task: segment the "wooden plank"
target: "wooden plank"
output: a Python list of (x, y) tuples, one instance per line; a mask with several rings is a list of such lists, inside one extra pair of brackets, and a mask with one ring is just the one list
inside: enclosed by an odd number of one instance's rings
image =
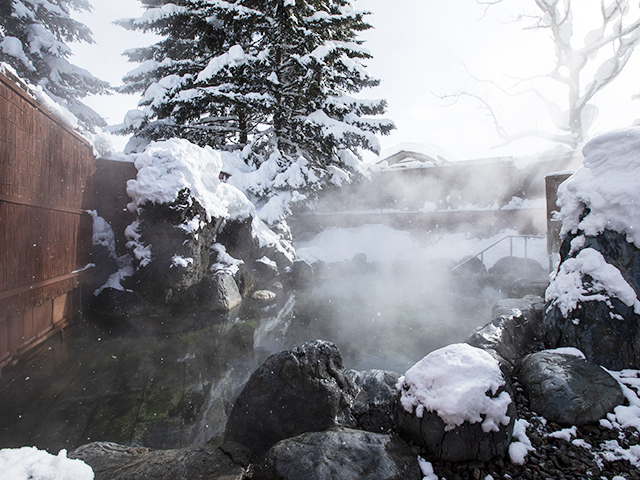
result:
[(55, 324), (59, 323), (71, 317), (72, 311), (72, 293), (67, 293), (58, 297), (53, 300), (53, 308), (52, 323)]

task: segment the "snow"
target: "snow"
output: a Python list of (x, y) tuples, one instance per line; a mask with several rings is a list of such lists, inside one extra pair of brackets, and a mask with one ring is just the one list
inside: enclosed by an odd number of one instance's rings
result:
[(523, 419), (517, 419), (514, 424), (513, 435), (514, 440), (509, 446), (508, 452), (511, 462), (517, 465), (523, 465), (526, 457), (529, 452), (535, 450), (526, 434), (526, 428), (530, 426), (529, 422)]
[(26, 66), (31, 70), (35, 70), (32, 64), (29, 60), (24, 52), (22, 42), (18, 38), (10, 36), (5, 36), (0, 43), (0, 48), (2, 52), (6, 54), (14, 57), (22, 62)]
[(510, 417), (506, 415), (508, 407), (512, 401), (508, 393), (503, 391), (496, 396), (498, 389), (506, 383), (497, 360), (485, 351), (467, 344), (453, 344), (430, 353), (412, 367), (399, 379), (397, 387), (400, 392), (400, 401), (406, 412), (414, 413), (421, 419), (425, 411), (434, 412), (445, 422), (445, 430), (449, 431), (465, 422), (480, 423), (484, 432), (499, 431), (499, 425), (509, 425)]
[[(608, 229), (626, 236), (628, 242), (640, 247), (640, 237), (637, 233), (640, 229), (640, 191), (637, 187), (640, 183), (640, 129), (635, 128), (622, 131), (617, 131), (599, 136), (587, 143), (583, 149), (584, 160), (582, 165), (571, 177), (561, 184), (558, 191), (558, 204), (561, 208), (560, 215), (563, 224), (561, 235), (565, 236), (570, 233), (576, 234), (580, 230), (592, 237)], [(589, 209), (587, 215), (581, 218), (585, 208)]]
[(214, 272), (220, 271), (234, 275), (238, 272), (239, 266), (244, 263), (242, 260), (236, 259), (227, 253), (224, 245), (216, 243), (211, 246), (211, 251), (216, 253), (217, 262), (210, 266), (210, 270)]
[(67, 458), (66, 450), (62, 450), (55, 456), (34, 447), (24, 447), (15, 449), (0, 449), (0, 470), (4, 478), (14, 480), (91, 480), (95, 477), (92, 468), (81, 460)]
[(170, 266), (170, 268), (174, 267), (178, 267), (187, 268), (192, 264), (194, 263), (194, 259), (189, 257), (190, 258), (186, 258), (178, 255), (174, 255), (172, 258), (172, 263)]
[(423, 476), (423, 480), (438, 480), (437, 474), (435, 475), (432, 464), (420, 456), (418, 456), (418, 462)]
[(439, 164), (456, 162), (459, 160), (443, 148), (439, 146), (431, 144), (425, 144), (409, 142), (403, 142), (383, 150), (380, 155), (382, 159), (388, 158), (402, 151), (419, 153), (435, 160), (433, 161), (440, 160)]
[(205, 68), (198, 74), (197, 79), (198, 82), (205, 82), (215, 75), (221, 70), (226, 67), (231, 67), (243, 64), (248, 59), (240, 45), (234, 45), (229, 50), (229, 51), (217, 57), (213, 57)]
[(508, 203), (501, 208), (501, 210), (514, 210), (532, 208), (546, 208), (546, 198), (530, 199), (523, 199), (514, 195)]
[[(578, 306), (578, 302), (591, 301), (606, 301), (611, 297), (616, 297), (629, 307), (633, 307), (635, 312), (640, 314), (640, 304), (632, 287), (626, 282), (621, 273), (616, 267), (606, 262), (601, 253), (591, 248), (587, 248), (580, 251), (576, 257), (566, 259), (560, 266), (558, 271), (553, 274), (551, 283), (546, 291), (545, 300), (553, 305), (557, 305), (565, 317)], [(591, 281), (584, 281), (587, 275)]]
[(93, 292), (96, 297), (100, 292), (106, 288), (113, 288), (117, 290), (124, 290), (121, 284), (122, 280), (130, 276), (134, 273), (129, 255), (118, 256), (115, 247), (115, 235), (110, 225), (103, 218), (99, 216), (95, 210), (86, 212), (93, 218), (93, 231), (92, 244), (95, 246), (101, 246), (107, 249), (110, 257), (114, 259), (119, 268), (118, 271), (112, 274), (105, 283)]
[(137, 179), (127, 181), (127, 193), (133, 200), (130, 209), (134, 210), (148, 202), (157, 203), (173, 203), (183, 189), (189, 189), (191, 195), (205, 210), (208, 222), (213, 218), (226, 218), (241, 220), (253, 215), (256, 209), (242, 192), (230, 185), (223, 183), (218, 179), (222, 166), (220, 154), (209, 147), (202, 148), (182, 139), (172, 139), (167, 141), (151, 143), (137, 158), (135, 164), (138, 171)]
[(571, 427), (562, 429), (548, 434), (548, 437), (565, 440), (566, 442), (570, 442), (572, 438), (574, 438), (577, 434), (577, 429), (576, 425)]
[(586, 358), (583, 352), (578, 349), (574, 347), (560, 347), (560, 348), (545, 350), (545, 352), (556, 353), (558, 354), (569, 355), (584, 359)]
[(390, 228), (382, 225), (365, 225), (360, 227), (348, 229), (338, 228), (332, 228), (326, 229), (309, 242), (303, 242), (296, 246), (297, 258), (312, 264), (318, 261), (330, 263), (350, 260), (358, 253), (364, 253), (367, 257), (368, 261), (377, 262), (391, 258), (399, 257), (406, 253), (415, 251), (417, 246), (408, 233)]
[[(440, 261), (444, 259), (450, 259), (457, 262), (464, 257), (476, 254), (489, 246), (510, 235), (517, 235), (516, 231), (506, 230), (487, 238), (476, 238), (463, 233), (443, 234), (434, 233), (429, 239), (420, 243), (414, 240), (408, 232), (377, 224), (366, 224), (358, 227), (348, 228), (328, 228), (312, 238), (294, 242), (298, 258), (311, 264), (319, 261), (328, 263), (349, 261), (358, 253), (365, 253), (369, 262), (389, 262), (399, 259), (407, 259), (413, 262)], [(547, 260), (546, 239), (527, 239), (528, 258), (534, 259), (544, 265)], [(499, 258), (509, 255), (510, 242), (502, 242), (483, 254), (485, 265), (489, 269)], [(513, 239), (513, 255), (523, 256), (525, 242), (521, 239)]]

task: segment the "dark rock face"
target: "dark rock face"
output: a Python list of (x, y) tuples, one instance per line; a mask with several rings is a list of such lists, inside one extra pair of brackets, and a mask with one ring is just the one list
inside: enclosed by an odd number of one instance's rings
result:
[(289, 279), (292, 284), (293, 288), (300, 287), (302, 288), (310, 286), (313, 282), (314, 278), (314, 267), (308, 263), (303, 261), (295, 261), (292, 266), (290, 274)]
[(505, 299), (497, 302), (493, 309), (494, 320), (472, 334), (467, 341), (467, 343), (478, 348), (494, 350), (504, 359), (512, 361), (522, 356), (541, 340), (541, 332), (542, 316), (544, 308), (544, 301), (541, 296), (529, 295), (519, 299)]
[[(130, 281), (135, 285), (133, 289), (143, 297), (169, 305), (177, 305), (185, 303), (194, 293), (192, 287), (197, 286), (205, 276), (210, 262), (210, 249), (221, 221), (214, 219), (207, 223), (205, 209), (191, 196), (186, 188), (172, 204), (145, 204), (139, 215), (138, 242), (151, 248), (151, 262), (139, 262), (137, 270)], [(198, 228), (188, 227), (196, 223)]]
[(351, 415), (354, 419), (357, 426), (363, 430), (380, 433), (387, 433), (392, 431), (395, 423), (395, 405), (397, 401), (398, 393), (396, 386), (400, 375), (394, 372), (379, 370), (375, 370), (360, 372), (353, 370), (349, 370), (345, 373), (350, 377), (360, 390), (351, 407)]
[(142, 447), (129, 447), (107, 442), (95, 442), (81, 447), (69, 453), (68, 458), (80, 459), (92, 467), (95, 475), (95, 480), (127, 480), (145, 478), (157, 480), (192, 479), (212, 479), (241, 480), (244, 476), (244, 468), (236, 464), (224, 453), (219, 449), (207, 445), (190, 449), (166, 450), (154, 450)]
[(90, 309), (100, 317), (106, 320), (114, 320), (144, 314), (144, 304), (135, 293), (108, 287), (104, 289), (96, 296), (91, 299)]
[(451, 430), (447, 431), (445, 423), (435, 412), (425, 411), (421, 419), (414, 414), (407, 412), (400, 406), (398, 410), (398, 428), (402, 437), (425, 447), (428, 451), (442, 460), (455, 462), (464, 461), (478, 461), (485, 462), (496, 456), (504, 457), (512, 438), (513, 427), (516, 417), (516, 407), (513, 401), (507, 410), (507, 414), (511, 420), (507, 426), (503, 426), (497, 431), (484, 432), (480, 423), (473, 423), (465, 422)]
[[(252, 223), (254, 218), (248, 218), (244, 220), (228, 220), (221, 226), (217, 236), (216, 241), (224, 245), (228, 254), (235, 258), (242, 259), (252, 259), (249, 266), (257, 288), (268, 288), (284, 269), (291, 267), (292, 263), (285, 254), (274, 248), (261, 246), (257, 238), (253, 236)], [(275, 262), (276, 266), (258, 260), (266, 256), (270, 261)]]
[(270, 356), (252, 375), (234, 404), (227, 423), (225, 440), (240, 443), (259, 456), (263, 455), (269, 448), (279, 441), (305, 432), (320, 431), (336, 426), (348, 416), (348, 408), (357, 393), (357, 389), (344, 371), (340, 352), (332, 343), (317, 340)]
[(500, 258), (488, 271), (491, 274), (495, 274), (504, 276), (533, 278), (545, 278), (547, 274), (546, 270), (540, 265), (540, 263), (532, 259), (528, 259), (512, 256)]
[(580, 426), (596, 422), (602, 418), (616, 406), (624, 402), (624, 397), (618, 382), (600, 367), (584, 359), (574, 356), (547, 351), (542, 351), (527, 356), (523, 359), (519, 378), (525, 389), (529, 398), (531, 409), (550, 421), (554, 421), (562, 425), (576, 425)]
[(410, 447), (397, 436), (339, 428), (335, 428), (327, 431), (307, 433), (281, 441), (270, 449), (264, 461), (254, 472), (253, 480), (324, 480), (328, 479), (343, 480), (420, 480), (421, 476), (417, 460)]
[(242, 303), (242, 299), (237, 285), (234, 279), (229, 273), (218, 272), (213, 275), (209, 275), (205, 276), (200, 284), (200, 288), (201, 306), (212, 311), (229, 311)]
[[(640, 315), (614, 296), (605, 301), (581, 301), (576, 308), (565, 316), (557, 304), (548, 303), (543, 326), (545, 341), (550, 348), (565, 346), (572, 346), (581, 350), (589, 360), (610, 369), (640, 368)], [(640, 293), (640, 250), (626, 241), (625, 237), (616, 232), (606, 231), (596, 237), (586, 237), (582, 249), (591, 248), (601, 253), (606, 261), (617, 268), (626, 282), (632, 287), (638, 297)], [(571, 252), (571, 242), (575, 237), (570, 236), (564, 240), (561, 249), (561, 264), (569, 258), (575, 257), (579, 252)], [(591, 280), (588, 276), (583, 279), (583, 285), (588, 286)]]

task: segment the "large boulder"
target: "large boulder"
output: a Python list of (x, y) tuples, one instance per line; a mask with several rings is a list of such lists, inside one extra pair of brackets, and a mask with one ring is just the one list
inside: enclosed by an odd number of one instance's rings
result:
[(257, 456), (261, 456), (272, 446), (279, 441), (305, 432), (320, 431), (349, 422), (349, 407), (357, 393), (357, 388), (345, 373), (340, 352), (334, 344), (325, 341), (317, 340), (270, 356), (251, 376), (233, 406), (226, 426), (225, 441), (236, 442), (248, 448)]
[(590, 361), (614, 370), (640, 367), (640, 235), (640, 211), (638, 207), (638, 185), (640, 181), (640, 128), (611, 132), (592, 139), (583, 147), (584, 164), (558, 187), (559, 218), (562, 222), (561, 236), (560, 262), (545, 296), (548, 306), (545, 322), (545, 334), (549, 347), (571, 346), (579, 348)]
[(578, 348), (593, 362), (614, 370), (640, 367), (640, 305), (637, 300), (640, 289), (640, 249), (633, 244), (627, 242), (626, 237), (616, 232), (606, 230), (595, 237), (583, 235), (570, 235), (563, 241), (561, 249), (561, 262), (553, 280), (546, 293), (547, 307), (543, 325), (545, 340), (549, 348), (569, 346)]
[(548, 420), (564, 425), (583, 425), (597, 422), (616, 406), (624, 402), (625, 398), (617, 381), (602, 368), (575, 354), (568, 354), (561, 351), (542, 351), (526, 356), (522, 361), (519, 378), (528, 396), (531, 409)]
[(302, 434), (296, 437), (280, 441), (268, 451), (264, 461), (255, 469), (253, 480), (284, 480), (359, 480), (365, 478), (369, 480), (421, 480), (421, 475), (417, 459), (411, 448), (396, 435), (381, 434), (341, 428), (334, 428), (324, 432), (315, 432)]
[(189, 189), (183, 189), (173, 203), (147, 203), (139, 208), (138, 221), (127, 231), (132, 239), (130, 243), (136, 257), (136, 271), (127, 284), (144, 298), (170, 305), (184, 304), (196, 294), (194, 286), (198, 286), (206, 274), (210, 263), (210, 249), (222, 219), (213, 219), (207, 223), (205, 210), (190, 194)]
[(425, 448), (432, 454), (445, 461), (487, 461), (495, 456), (504, 456), (511, 441), (516, 414), (510, 382), (501, 368), (499, 360), (489, 352), (466, 344), (454, 344), (432, 352), (406, 372), (398, 384), (401, 391), (398, 406), (398, 427), (401, 436)]
[(244, 478), (245, 469), (241, 466), (236, 464), (222, 451), (209, 445), (187, 449), (165, 450), (155, 450), (143, 447), (135, 447), (106, 442), (95, 442), (80, 447), (69, 453), (68, 458), (80, 459), (92, 467), (95, 475), (95, 480), (128, 480), (141, 478), (159, 480), (172, 480), (180, 478), (191, 479), (209, 479), (240, 480)]
[(470, 345), (480, 348), (494, 350), (503, 358), (510, 361), (514, 361), (530, 351), (541, 339), (541, 327), (544, 308), (544, 301), (541, 296), (529, 295), (519, 299), (504, 299), (497, 302), (493, 309), (493, 320), (472, 334), (467, 341)]
[(200, 293), (200, 304), (202, 307), (212, 311), (229, 311), (241, 304), (242, 298), (237, 285), (232, 275), (224, 272), (217, 272), (212, 275), (207, 274), (201, 282), (199, 287)]
[(351, 407), (351, 414), (357, 427), (367, 431), (379, 433), (387, 433), (393, 431), (395, 424), (395, 407), (398, 396), (396, 385), (400, 377), (399, 373), (381, 370), (360, 371), (348, 370), (347, 373), (359, 390)]

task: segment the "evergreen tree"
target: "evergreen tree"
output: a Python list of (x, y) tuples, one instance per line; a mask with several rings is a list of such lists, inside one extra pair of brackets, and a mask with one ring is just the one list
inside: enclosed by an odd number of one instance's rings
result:
[(68, 59), (72, 53), (67, 43), (78, 41), (93, 42), (91, 31), (83, 24), (71, 18), (70, 13), (72, 9), (77, 11), (90, 10), (89, 0), (0, 0), (0, 60), (12, 66), (22, 78), (35, 85), (39, 85), (52, 99), (66, 108), (78, 118), (82, 127), (90, 131), (96, 126), (107, 125), (102, 118), (79, 100), (89, 94), (109, 93), (109, 85), (93, 76), (86, 70), (71, 64)]
[(385, 134), (395, 127), (392, 122), (368, 117), (382, 114), (387, 106), (383, 100), (372, 101), (357, 99), (352, 95), (379, 82), (366, 73), (362, 62), (371, 57), (356, 34), (371, 27), (362, 19), (366, 13), (354, 11), (348, 0), (186, 0), (170, 3), (165, 0), (140, 0), (148, 9), (142, 17), (119, 22), (126, 28), (158, 32), (164, 39), (149, 47), (125, 52), (132, 61), (142, 62), (141, 66), (126, 76), (123, 92), (142, 91), (143, 114), (137, 117), (130, 115), (124, 125), (138, 136), (153, 140), (178, 136), (202, 145), (231, 150), (241, 150), (245, 161), (257, 168), (267, 162), (271, 163), (276, 188), (288, 189), (322, 184), (318, 180), (336, 172), (344, 179), (349, 171), (358, 170), (361, 148), (378, 151), (377, 133)]

